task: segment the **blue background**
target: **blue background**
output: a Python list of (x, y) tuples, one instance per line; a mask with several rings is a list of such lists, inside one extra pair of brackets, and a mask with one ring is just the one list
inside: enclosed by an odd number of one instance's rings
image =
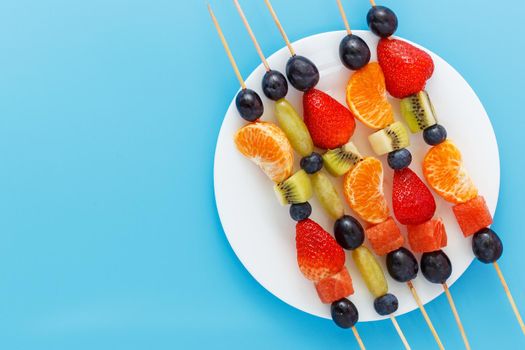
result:
[[(99, 349), (252, 348), (349, 349), (357, 347), (352, 334), (324, 321), (291, 308), (265, 291), (240, 264), (223, 234), (214, 202), (212, 173), (214, 148), (221, 120), (238, 86), (202, 1), (144, 0), (1, 0), (0, 7), (0, 346), (4, 349)], [(398, 34), (423, 45), (445, 58), (468, 80), (485, 105), (498, 137), (501, 157), (501, 193), (494, 226), (508, 247), (500, 262), (520, 307), (525, 311), (523, 243), (524, 156), (520, 156), (525, 146), (523, 108), (523, 38), (521, 21), (525, 6), (522, 0), (494, 1), (386, 1), (381, 2), (394, 8), (400, 20)], [(525, 348), (525, 343), (493, 269), (475, 262), (452, 289), (474, 349)], [(292, 40), (320, 32), (343, 29), (335, 1), (307, 0), (275, 0), (274, 5)], [(230, 1), (211, 0), (245, 77), (260, 63)], [(261, 0), (242, 2), (267, 55), (284, 46)], [(448, 349), (462, 349), (461, 340), (444, 295), (429, 305), (427, 309)], [(359, 330), (369, 349), (402, 348), (389, 322), (359, 324)], [(418, 311), (398, 318), (413, 348), (435, 347)], [(366, 0), (344, 2), (352, 27), (365, 29)]]

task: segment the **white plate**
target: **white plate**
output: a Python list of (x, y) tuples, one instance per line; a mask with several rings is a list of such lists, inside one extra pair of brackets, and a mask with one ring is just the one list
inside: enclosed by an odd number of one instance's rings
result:
[[(281, 207), (277, 201), (272, 188), (273, 184), (258, 167), (243, 157), (236, 149), (233, 142), (233, 136), (236, 130), (246, 124), (239, 116), (233, 100), (223, 121), (216, 148), (214, 175), (216, 201), (219, 214), (226, 235), (233, 249), (245, 267), (259, 283), (278, 298), (296, 308), (319, 317), (330, 318), (329, 306), (321, 303), (311, 282), (304, 278), (297, 267), (295, 245), (295, 223), (289, 216), (287, 207)], [(446, 127), (450, 139), (454, 141), (462, 151), (466, 166), (493, 214), (497, 204), (500, 174), (497, 142), (489, 119), (477, 96), (465, 80), (445, 61), (430, 51), (426, 50), (433, 58), (436, 72), (426, 86), (441, 122)], [(321, 80), (317, 88), (326, 92), (345, 105), (345, 87), (351, 72), (342, 66), (338, 56), (338, 47), (345, 31), (320, 34), (305, 38), (294, 43), (297, 53), (313, 60), (320, 70)], [(449, 204), (436, 196), (437, 207), (436, 216), (443, 217), (448, 233), (448, 245), (445, 250), (453, 263), (453, 271), (448, 283), (453, 284), (472, 262), (471, 239), (465, 239), (459, 229)], [(361, 322), (382, 319), (373, 309), (373, 298), (367, 290), (348, 253), (346, 263), (353, 278), (355, 293), (351, 298), (358, 308)], [(395, 294), (399, 300), (398, 314), (409, 312), (417, 307), (407, 287), (387, 276), (390, 292)], [(265, 106), (265, 113), (261, 120), (275, 121), (273, 114), (273, 102), (265, 98), (261, 89), (261, 80), (265, 71), (261, 64), (246, 80), (247, 86), (257, 91), (263, 99)], [(443, 292), (442, 286), (428, 283), (420, 273), (414, 283), (424, 303), (428, 303)], [(421, 175), (421, 162), (428, 147), (423, 143), (421, 133), (411, 136), (412, 169)], [(356, 120), (358, 126), (352, 139), (364, 155), (374, 155), (366, 138), (373, 131), (365, 127)], [(323, 226), (327, 231), (332, 232), (333, 222), (325, 214), (316, 200), (312, 199), (313, 212), (312, 218)], [(289, 55), (284, 47), (268, 59), (272, 68), (284, 72)], [(378, 39), (368, 31), (353, 31), (367, 42), (373, 52), (371, 61), (376, 61), (375, 51)], [(392, 172), (388, 167), (384, 155), (381, 159), (385, 170), (385, 194), (390, 200), (391, 194)], [(302, 94), (291, 87), (287, 98), (302, 114)], [(401, 120), (398, 103), (392, 98), (397, 120)], [(383, 256), (380, 260), (387, 275)], [(341, 189), (339, 178), (336, 185)]]

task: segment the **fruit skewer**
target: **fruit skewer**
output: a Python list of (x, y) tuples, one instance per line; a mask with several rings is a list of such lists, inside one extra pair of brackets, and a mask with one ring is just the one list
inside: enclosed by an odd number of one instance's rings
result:
[[(337, 324), (344, 328), (351, 328), (361, 349), (365, 348), (355, 326), (358, 319), (358, 312), (354, 304), (345, 297), (353, 293), (351, 278), (344, 266), (345, 258), (344, 251), (330, 235), (314, 222), (308, 219), (312, 208), (295, 214), (303, 217), (296, 227), (296, 242), (299, 266), (305, 277), (315, 282), (317, 290), (321, 284), (326, 289), (332, 288), (334, 293), (337, 286), (337, 292), (345, 294), (332, 303), (331, 308), (332, 317)], [(275, 168), (282, 168), (283, 162), (276, 162), (272, 159), (257, 159), (256, 163), (258, 163), (262, 169), (274, 182), (278, 182), (276, 175), (286, 181), (290, 181), (292, 186), (295, 183), (305, 183), (303, 190), (296, 194), (295, 198), (287, 198), (292, 201), (305, 202), (312, 196), (310, 182), (303, 170), (289, 177), (293, 163), (293, 151), (290, 144), (283, 131), (273, 124), (264, 122), (255, 122), (240, 129), (235, 136), (236, 145), (243, 154), (249, 157), (246, 150), (258, 146), (252, 143), (243, 149), (240, 139), (244, 136), (248, 137), (252, 133), (259, 132), (254, 139), (259, 143), (263, 137), (273, 148), (274, 152), (279, 151), (290, 155), (285, 158), (285, 170)], [(241, 84), (241, 92), (247, 88), (237, 68), (235, 61), (217, 20), (209, 4), (208, 7), (209, 12), (236, 74)], [(288, 190), (275, 185), (276, 191), (281, 195)], [(266, 160), (268, 164), (262, 164)]]

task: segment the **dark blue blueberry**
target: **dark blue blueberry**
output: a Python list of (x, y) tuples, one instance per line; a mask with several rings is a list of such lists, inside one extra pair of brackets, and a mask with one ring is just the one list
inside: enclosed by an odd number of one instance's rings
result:
[(405, 148), (390, 152), (388, 155), (387, 160), (390, 167), (395, 170), (399, 170), (403, 169), (407, 167), (411, 164), (412, 158), (411, 154), (409, 150)]
[(307, 173), (309, 174), (313, 174), (317, 172), (322, 169), (323, 165), (323, 159), (321, 155), (313, 151), (310, 155), (306, 156), (301, 159), (300, 164), (301, 168)]
[(350, 328), (354, 326), (357, 322), (359, 317), (357, 308), (355, 306), (350, 300), (344, 298), (331, 303), (331, 315), (333, 320), (339, 327), (344, 328)]
[(484, 228), (476, 233), (473, 237), (472, 244), (472, 248), (475, 255), (481, 262), (486, 263), (492, 263), (498, 260), (501, 256), (503, 252), (503, 246), (501, 241), (499, 237), (495, 232), (488, 228)]
[(335, 222), (334, 227), (334, 234), (337, 241), (339, 245), (345, 249), (352, 250), (357, 248), (363, 244), (364, 238), (364, 231), (362, 225), (353, 216), (344, 215)]
[(341, 42), (339, 48), (339, 52), (340, 58), (343, 64), (349, 69), (353, 70), (357, 70), (365, 66), (369, 62), (371, 55), (370, 50), (368, 46), (365, 41), (356, 35), (350, 34), (345, 37)]
[(398, 21), (397, 17), (393, 11), (386, 7), (382, 6), (373, 6), (369, 11), (367, 15), (367, 23), (372, 32), (381, 37), (384, 38), (391, 36), (396, 30), (398, 26)]
[(432, 252), (424, 253), (421, 258), (421, 269), (424, 276), (427, 280), (433, 283), (441, 284), (445, 283), (450, 276), (452, 272), (452, 266), (450, 260), (446, 254), (441, 250)]
[(311, 215), (312, 209), (311, 205), (307, 202), (304, 203), (294, 204), (293, 203), (290, 207), (290, 216), (291, 216), (293, 220), (298, 221), (304, 220), (308, 218)]
[(374, 300), (374, 307), (377, 313), (380, 315), (384, 316), (389, 315), (397, 311), (398, 307), (398, 300), (396, 296), (392, 294), (386, 294), (380, 297), (379, 297)]
[(423, 133), (423, 137), (426, 143), (432, 146), (439, 144), (446, 140), (447, 136), (447, 134), (446, 129), (442, 126), (438, 124), (429, 127), (425, 129)]
[(248, 121), (253, 122), (260, 118), (264, 112), (264, 107), (261, 99), (259, 95), (254, 91), (250, 89), (243, 89), (237, 94), (236, 99), (236, 106), (242, 118)]
[(407, 282), (415, 278), (416, 278), (419, 268), (418, 263), (414, 255), (410, 251), (402, 247), (387, 254), (386, 263), (388, 271), (392, 278), (399, 282)]
[(262, 88), (265, 95), (270, 99), (276, 101), (283, 98), (287, 95), (288, 89), (288, 83), (284, 75), (280, 72), (273, 70), (269, 70), (264, 76), (262, 82)]
[(319, 72), (317, 68), (314, 63), (307, 58), (302, 56), (294, 55), (288, 60), (286, 68), (286, 73), (287, 77), (290, 82), (296, 89), (304, 92), (316, 86), (319, 81), (320, 77)]

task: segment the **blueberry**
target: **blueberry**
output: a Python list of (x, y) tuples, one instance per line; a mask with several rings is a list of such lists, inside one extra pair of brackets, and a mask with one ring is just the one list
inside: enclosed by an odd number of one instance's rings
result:
[(236, 101), (236, 106), (242, 118), (248, 121), (253, 122), (260, 118), (264, 112), (264, 107), (261, 99), (259, 95), (254, 91), (250, 89), (243, 89), (237, 94)]
[(503, 250), (503, 246), (501, 241), (499, 237), (495, 232), (488, 228), (484, 228), (476, 233), (473, 237), (472, 244), (472, 248), (475, 255), (481, 262), (486, 263), (492, 263), (496, 261), (501, 257)]
[(334, 234), (336, 239), (340, 246), (345, 249), (352, 250), (362, 245), (364, 238), (364, 231), (362, 225), (353, 217), (346, 215), (344, 215), (335, 222), (334, 227)]
[(358, 311), (354, 304), (349, 300), (344, 298), (331, 303), (331, 315), (333, 320), (339, 327), (344, 328), (351, 328), (357, 323), (358, 319)]
[(305, 203), (293, 204), (290, 207), (290, 215), (293, 220), (298, 221), (304, 220), (308, 218), (311, 215), (312, 209), (311, 205), (307, 202), (303, 202)]
[(387, 160), (390, 167), (395, 170), (399, 170), (403, 169), (407, 167), (411, 164), (412, 158), (410, 151), (405, 148), (390, 152), (388, 155)]
[(439, 144), (446, 140), (447, 136), (447, 134), (446, 129), (442, 126), (438, 124), (429, 127), (425, 129), (423, 133), (423, 137), (426, 143), (432, 146)]
[(379, 297), (374, 300), (374, 307), (377, 313), (382, 316), (389, 315), (397, 311), (398, 307), (398, 300), (396, 296), (392, 294), (386, 294), (380, 297)]
[(421, 258), (421, 269), (424, 276), (427, 280), (433, 283), (441, 284), (445, 283), (450, 276), (452, 272), (452, 266), (450, 260), (446, 254), (441, 250), (428, 253), (424, 253)]
[(317, 68), (314, 63), (307, 58), (302, 56), (294, 55), (288, 60), (286, 68), (286, 73), (287, 77), (290, 82), (296, 89), (304, 92), (316, 86), (319, 81), (320, 77), (319, 72)]
[(391, 36), (396, 30), (398, 25), (397, 17), (393, 11), (386, 7), (382, 6), (373, 6), (369, 11), (367, 15), (367, 23), (372, 32), (381, 37), (384, 38)]
[(288, 91), (288, 83), (284, 75), (280, 72), (273, 70), (269, 70), (264, 76), (262, 82), (262, 86), (264, 94), (270, 99), (276, 101), (286, 96)]
[(300, 164), (301, 168), (307, 173), (309, 174), (313, 174), (319, 171), (323, 166), (323, 159), (321, 155), (315, 152), (313, 152), (308, 156), (306, 156), (301, 159)]
[(369, 62), (371, 55), (370, 50), (368, 46), (365, 41), (356, 35), (350, 34), (345, 37), (341, 42), (339, 48), (339, 52), (340, 58), (343, 64), (349, 69), (353, 70), (357, 70), (365, 66)]
[(388, 271), (392, 278), (399, 282), (407, 282), (415, 278), (416, 278), (419, 268), (418, 263), (414, 255), (410, 251), (402, 247), (398, 249), (390, 252), (389, 252), (386, 258), (386, 263)]

